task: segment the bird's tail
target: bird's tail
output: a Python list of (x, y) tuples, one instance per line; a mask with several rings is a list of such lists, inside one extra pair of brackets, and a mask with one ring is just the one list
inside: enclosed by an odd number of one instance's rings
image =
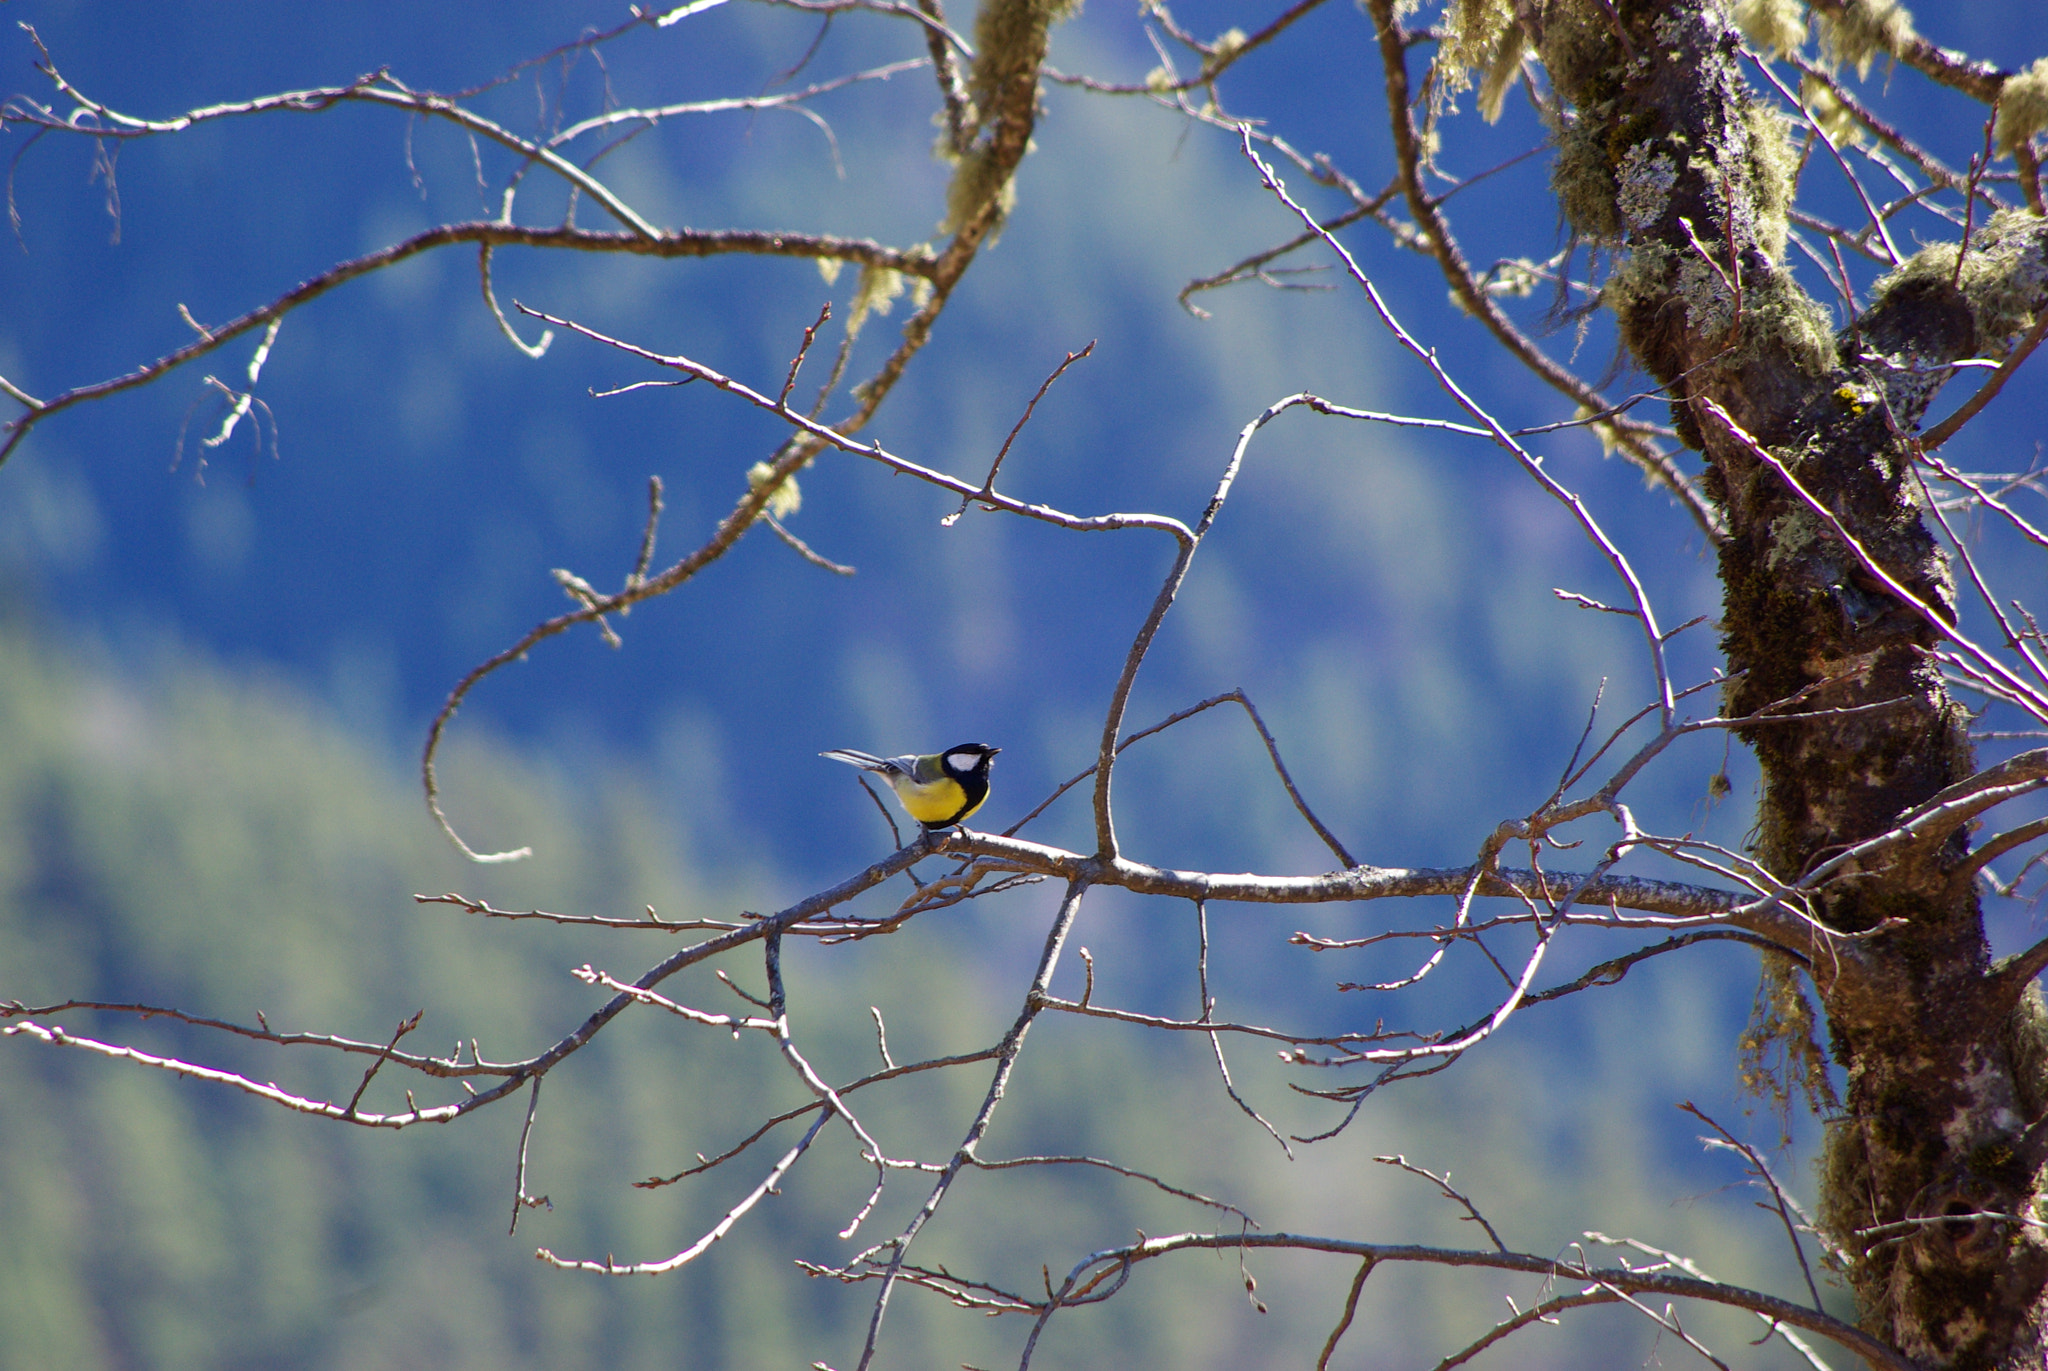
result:
[(821, 752), (820, 756), (842, 762), (868, 771), (882, 771), (887, 769), (883, 759), (858, 750), (843, 749)]

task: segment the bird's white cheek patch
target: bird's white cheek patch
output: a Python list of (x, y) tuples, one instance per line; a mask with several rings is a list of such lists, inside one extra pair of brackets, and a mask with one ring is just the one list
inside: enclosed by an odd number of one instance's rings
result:
[(971, 772), (979, 762), (979, 754), (967, 752), (955, 752), (946, 755), (944, 762), (947, 770), (957, 773)]

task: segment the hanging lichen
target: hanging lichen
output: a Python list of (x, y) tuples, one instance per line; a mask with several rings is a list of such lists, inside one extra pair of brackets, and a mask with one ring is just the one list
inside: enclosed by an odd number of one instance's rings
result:
[(1916, 36), (1910, 12), (1895, 0), (1851, 0), (1837, 11), (1815, 8), (1814, 14), (1820, 34), (1822, 59), (1831, 69), (1843, 65), (1854, 66), (1859, 79), (1865, 78), (1879, 55), (1897, 59)]
[(1743, 1090), (1766, 1103), (1787, 1133), (1793, 1096), (1799, 1095), (1816, 1115), (1839, 1111), (1839, 1103), (1827, 1070), (1827, 1057), (1818, 1040), (1818, 1021), (1795, 962), (1780, 953), (1765, 953), (1761, 960), (1761, 972), (1749, 1025), (1739, 1039), (1739, 1077)]
[(2025, 72), (2007, 79), (2001, 88), (1998, 99), (1995, 135), (1999, 149), (2009, 155), (2039, 134), (2048, 130), (2048, 56), (2034, 62)]
[(1797, 0), (1739, 0), (1733, 9), (1733, 20), (1756, 51), (1780, 59), (1788, 57), (1799, 50), (1806, 37), (1806, 20), (1803, 7)]

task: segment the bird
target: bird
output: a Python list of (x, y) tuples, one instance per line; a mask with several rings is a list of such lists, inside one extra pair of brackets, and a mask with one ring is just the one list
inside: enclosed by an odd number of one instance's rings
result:
[(1000, 748), (980, 743), (962, 743), (940, 753), (882, 758), (854, 749), (827, 750), (819, 755), (880, 775), (888, 782), (906, 811), (928, 831), (935, 832), (960, 824), (982, 806), (989, 793), (989, 769)]

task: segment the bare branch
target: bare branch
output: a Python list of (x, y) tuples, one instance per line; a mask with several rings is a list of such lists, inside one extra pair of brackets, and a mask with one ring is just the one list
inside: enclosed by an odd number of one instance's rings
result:
[(400, 1022), (385, 1048), (366, 1070), (362, 1079), (343, 1111), (344, 1117), (351, 1117), (355, 1115), (359, 1102), (377, 1073), (401, 1039), (418, 1027), (424, 1016), (424, 1008), (410, 1018)]
[(675, 1270), (693, 1261), (730, 1233), (735, 1225), (766, 1196), (777, 1192), (777, 1186), (813, 1142), (833, 1115), (828, 1111), (820, 1115), (797, 1143), (779, 1159), (758, 1184), (693, 1244), (662, 1261), (620, 1264), (607, 1255), (604, 1261), (565, 1259), (544, 1247), (536, 1251), (537, 1258), (559, 1269), (616, 1276), (657, 1275)]
[(1351, 1323), (1363, 1287), (1375, 1264), (1374, 1258), (1368, 1257), (1361, 1262), (1348, 1291), (1345, 1303), (1338, 1322), (1332, 1330), (1317, 1360), (1315, 1371), (1327, 1371), (1329, 1360)]
[(1722, 407), (1709, 397), (1695, 397), (1693, 405), (1712, 418), (1761, 463), (1771, 467), (1808, 508), (1814, 511), (1875, 579), (1901, 603), (1913, 609), (1932, 630), (1956, 643), (1968, 664), (2038, 718), (2048, 721), (2048, 700), (1985, 649), (1979, 647), (1882, 567), (1847, 529), (1834, 511), (1808, 492), (1781, 460), (1749, 435)]
[(468, 1111), (483, 1096), (476, 1096), (457, 1104), (421, 1109), (414, 1103), (406, 1112), (394, 1114), (367, 1113), (319, 1099), (293, 1095), (273, 1085), (257, 1082), (245, 1076), (71, 1034), (63, 1028), (25, 1020), (0, 1030), (0, 1036), (24, 1035), (51, 1045), (79, 1048), (103, 1056), (227, 1086), (289, 1110), (368, 1127), (401, 1128), (424, 1122), (446, 1122)]
[[(1297, 0), (1287, 10), (1254, 33), (1225, 48), (1220, 45), (1202, 43), (1187, 35), (1174, 35), (1203, 57), (1199, 75), (1154, 84), (1150, 81), (1119, 84), (1047, 69), (1046, 78), (1057, 84), (1075, 86), (1098, 94), (1143, 95), (1157, 98), (1184, 91), (1206, 87), (1238, 60), (1271, 41), (1297, 20), (1320, 6), (1324, 0)], [(1172, 26), (1163, 4), (1154, 4), (1149, 13)]]
[(1495, 1229), (1466, 1196), (1451, 1187), (1447, 1170), (1442, 1176), (1410, 1163), (1402, 1155), (1375, 1156), (1375, 1161), (1427, 1179), (1436, 1185), (1445, 1197), (1453, 1200), (1466, 1210), (1466, 1221), (1478, 1223), (1487, 1234), (1497, 1251), (1504, 1252), (1508, 1250)]
[(1081, 1288), (1090, 1273), (1126, 1271), (1137, 1263), (1185, 1251), (1252, 1249), (1327, 1253), (1383, 1263), (1407, 1263), (1523, 1272), (1550, 1280), (1585, 1282), (1623, 1294), (1647, 1294), (1687, 1299), (1747, 1310), (1769, 1321), (1818, 1334), (1885, 1371), (1918, 1371), (1914, 1362), (1857, 1327), (1766, 1293), (1667, 1271), (1594, 1267), (1583, 1258), (1553, 1258), (1513, 1252), (1482, 1252), (1411, 1245), (1379, 1244), (1293, 1233), (1185, 1233), (1145, 1239), (1091, 1254), (1071, 1272), (1061, 1292)]
[[(1041, 385), (1004, 441), (982, 485), (983, 491), (992, 493), (995, 479), (1014, 441), (1030, 419), (1037, 404), (1071, 365), (1091, 355), (1098, 340), (1092, 340), (1078, 352), (1070, 352)], [(958, 510), (941, 520), (941, 525), (949, 527), (967, 511), (970, 499), (964, 496)]]
[[(1366, 8), (1373, 20), (1384, 78), (1388, 121), (1408, 205), (1423, 238), (1463, 310), (1483, 323), (1506, 350), (1552, 388), (1565, 395), (1587, 413), (1611, 408), (1597, 390), (1540, 350), (1507, 316), (1496, 300), (1480, 287), (1439, 205), (1426, 190), (1422, 179), (1425, 137), (1416, 122), (1416, 100), (1407, 69), (1408, 32), (1398, 18), (1395, 0), (1367, 0)], [(1645, 433), (1617, 424), (1614, 431), (1623, 453), (1678, 500), (1711, 544), (1720, 545), (1727, 533), (1724, 519), (1668, 454), (1649, 441)], [(1304, 227), (1320, 229), (1311, 219)]]
[(973, 1157), (969, 1162), (975, 1169), (993, 1172), (1016, 1168), (1050, 1166), (1076, 1166), (1094, 1168), (1143, 1182), (1167, 1194), (1234, 1215), (1254, 1227), (1259, 1226), (1246, 1211), (1235, 1205), (1197, 1192), (1173, 1185), (1151, 1174), (1091, 1156), (1027, 1156), (993, 1161)]
[[(1208, 1036), (1218, 1070), (1228, 1096), (1244, 1114), (1262, 1127), (1292, 1160), (1293, 1149), (1273, 1125), (1241, 1097), (1232, 1079), (1222, 1045), (1220, 1034), (1212, 1031)], [(1210, 1022), (1216, 1002), (1209, 989), (1208, 964), (1209, 941), (1206, 904), (1196, 901), (1198, 938), (1197, 985), (1201, 1005), (1200, 1022)]]
[[(518, 305), (523, 312), (638, 357), (684, 373), (772, 413), (821, 444), (876, 461), (885, 466), (996, 509), (1076, 531), (1109, 531), (1127, 528), (1145, 528), (1168, 532), (1180, 540), (1191, 536), (1185, 524), (1166, 516), (1138, 514), (1111, 514), (1085, 517), (1070, 515), (1047, 506), (1018, 501), (998, 493), (984, 492), (961, 480), (902, 458), (877, 444), (862, 443), (845, 436), (844, 426), (827, 426), (703, 364), (681, 355), (665, 356), (609, 336), (575, 322)], [(765, 503), (765, 494), (779, 484), (779, 474), (773, 485), (765, 482), (753, 492)], [(648, 596), (636, 594), (629, 603)]]
[(556, 914), (541, 910), (513, 911), (499, 909), (486, 902), (451, 892), (443, 895), (413, 895), (416, 903), (451, 905), (488, 918), (511, 920), (539, 920), (563, 924), (623, 929), (675, 932), (711, 929), (727, 931), (748, 926), (739, 922), (714, 920), (663, 921), (649, 906), (645, 919), (630, 919), (602, 916)]
[[(1779, 1218), (1808, 1288), (1814, 1309), (1823, 1311), (1823, 1303), (1799, 1238), (1799, 1228), (1793, 1221), (1792, 1203), (1763, 1159), (1753, 1148), (1739, 1140), (1689, 1100), (1677, 1106), (1714, 1130), (1718, 1138), (1703, 1141), (1735, 1151), (1744, 1158), (1756, 1180), (1771, 1196), (1772, 1208)], [(1805, 1227), (1814, 1229), (1809, 1221)]]
[(858, 1371), (864, 1371), (872, 1365), (890, 1293), (912, 1243), (940, 1205), (961, 1169), (974, 1161), (975, 1152), (1003, 1098), (1029, 1028), (1040, 1011), (1060, 953), (1087, 890), (1085, 881), (1070, 883), (1045, 942), (1041, 958), (1021, 1010), (999, 1048), (996, 1069), (983, 1102), (955, 1152), (927, 1198), (904, 1230), (890, 1244), (890, 1258), (881, 1273), (881, 1284), (870, 1319)]
[(1359, 284), (1385, 328), (1430, 371), (1440, 385), (1499, 445), (1508, 450), (1545, 491), (1565, 506), (1629, 590), (1648, 643), (1651, 664), (1659, 686), (1661, 708), (1668, 723), (1673, 706), (1672, 690), (1664, 653), (1664, 635), (1660, 632), (1647, 595), (1628, 560), (1598, 525), (1579, 497), (1558, 483), (1533, 456), (1453, 380), (1432, 349), (1424, 348), (1403, 326), (1347, 249), (1331, 235), (1321, 231), (1315, 220), (1289, 196), (1283, 184), (1252, 147), (1248, 134), (1240, 131), (1240, 144), (1243, 155), (1252, 162), (1270, 192), (1336, 253), (1349, 275)]
[(343, 284), (436, 248), (464, 242), (488, 247), (519, 246), (669, 257), (706, 257), (736, 253), (810, 258), (833, 257), (929, 277), (935, 266), (930, 255), (898, 252), (869, 241), (746, 230), (714, 231), (680, 230), (647, 237), (630, 233), (584, 230), (569, 226), (535, 229), (490, 220), (440, 225), (376, 251), (330, 267), (269, 302), (128, 373), (99, 382), (73, 387), (39, 402), (11, 385), (7, 392), (28, 410), (0, 429), (9, 435), (0, 450), (2, 464), (34, 426), (58, 411), (147, 384), (255, 329), (269, 327), (275, 320)]
[(537, 1076), (532, 1079), (529, 1095), (529, 1107), (522, 1125), (515, 1170), (515, 1196), (508, 1236), (516, 1235), (517, 1222), (525, 1209), (539, 1207), (553, 1210), (548, 1196), (529, 1196), (525, 1187), (530, 1137), (537, 1113), (538, 1093), (542, 1079)]

